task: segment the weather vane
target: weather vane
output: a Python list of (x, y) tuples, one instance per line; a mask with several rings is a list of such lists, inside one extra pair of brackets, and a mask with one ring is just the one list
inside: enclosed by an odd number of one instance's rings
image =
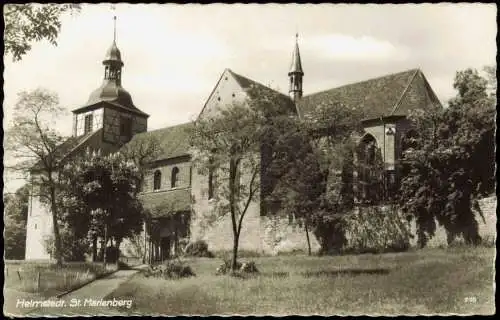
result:
[(111, 10), (112, 10), (114, 14), (113, 18), (114, 24), (114, 30), (113, 39), (115, 43), (116, 41), (116, 15), (115, 10), (116, 12), (116, 8), (115, 4), (111, 4)]

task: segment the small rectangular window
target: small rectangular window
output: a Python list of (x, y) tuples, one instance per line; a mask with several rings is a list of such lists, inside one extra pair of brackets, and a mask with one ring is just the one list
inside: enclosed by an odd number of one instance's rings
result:
[(132, 132), (132, 119), (127, 117), (121, 117), (120, 126), (120, 135), (123, 136), (130, 137)]
[(93, 115), (91, 114), (87, 115), (86, 115), (84, 119), (84, 134), (86, 134), (92, 131), (93, 127)]

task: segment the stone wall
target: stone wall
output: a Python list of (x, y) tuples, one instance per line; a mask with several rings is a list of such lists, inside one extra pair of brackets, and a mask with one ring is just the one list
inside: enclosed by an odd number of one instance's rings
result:
[[(260, 229), (262, 245), (262, 250), (264, 254), (274, 255), (284, 253), (297, 251), (304, 252), (308, 251), (307, 237), (306, 235), (305, 228), (292, 221), (285, 217), (270, 216), (272, 217), (262, 216), (260, 223)], [(315, 253), (319, 251), (320, 245), (317, 239), (309, 229), (309, 235), (311, 247), (311, 251)]]
[[(475, 216), (478, 223), (479, 234), (484, 241), (494, 244), (496, 237), (496, 210), (497, 200), (496, 196), (492, 196), (480, 200), (479, 203), (485, 219), (485, 222), (477, 212)], [(426, 247), (442, 247), (447, 246), (447, 239), (446, 230), (436, 222), (436, 229), (435, 236), (429, 240)], [(411, 229), (413, 234), (416, 234), (416, 225), (414, 221), (411, 224)], [(417, 239), (416, 235), (412, 241), (412, 246), (417, 246)], [(457, 239), (457, 244), (463, 241), (462, 239)]]
[[(233, 235), (231, 218), (229, 212), (224, 214), (216, 213), (215, 207), (216, 203), (215, 199), (208, 199), (208, 176), (205, 174), (200, 174), (195, 167), (192, 171), (192, 191), (193, 201), (191, 217), (190, 235), (191, 241), (202, 240), (207, 241), (210, 251), (224, 251), (231, 250), (233, 246)], [(240, 250), (251, 251), (262, 253), (261, 237), (260, 230), (260, 202), (258, 196), (250, 204), (244, 217), (240, 239)], [(250, 173), (242, 173), (241, 178), (242, 185), (247, 185), (250, 178)], [(220, 187), (216, 183), (214, 192), (217, 197)], [(217, 180), (221, 181), (225, 178), (218, 174)]]
[(177, 180), (175, 188), (188, 188), (191, 184), (191, 163), (187, 157), (181, 158), (171, 159), (157, 163), (154, 167), (150, 168), (146, 174), (144, 183), (142, 187), (142, 192), (148, 192), (153, 191), (154, 183), (154, 174), (158, 169), (161, 173), (161, 186), (159, 190), (169, 190), (173, 189), (171, 180), (172, 176), (172, 171), (175, 167), (179, 170), (177, 176)]
[(131, 135), (132, 136), (138, 133), (145, 132), (147, 131), (147, 118), (126, 112), (121, 112), (112, 108), (106, 107), (108, 108), (104, 108), (104, 123), (103, 127), (104, 131), (103, 136), (104, 141), (112, 143), (123, 143), (127, 142), (132, 137), (122, 136), (120, 134), (120, 127), (122, 118), (130, 118), (132, 122)]
[(50, 256), (45, 246), (45, 239), (53, 234), (52, 217), (48, 206), (42, 203), (39, 197), (35, 195), (31, 192), (29, 199), (28, 215), (26, 229), (26, 244), (25, 259), (27, 260), (50, 259)]

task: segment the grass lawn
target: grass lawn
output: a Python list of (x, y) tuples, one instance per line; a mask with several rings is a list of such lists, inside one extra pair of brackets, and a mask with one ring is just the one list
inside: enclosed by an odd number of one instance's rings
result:
[(219, 314), (264, 315), (307, 314), (333, 315), (348, 314), (352, 315), (367, 314), (433, 314), (437, 313), (478, 314), (492, 314), (494, 310), (494, 264), (495, 248), (451, 248), (447, 249), (428, 249), (404, 253), (372, 254), (325, 257), (291, 256), (250, 258), (255, 261), (260, 272), (258, 276), (247, 279), (215, 275), (215, 270), (222, 260), (205, 258), (185, 260), (194, 270), (196, 277), (178, 280), (167, 280), (155, 278), (147, 278), (142, 274), (137, 274), (108, 297), (133, 299), (133, 308), (121, 310), (129, 313), (176, 315), (185, 314), (198, 315)]
[(4, 273), (5, 278), (4, 287), (19, 292), (33, 293), (43, 297), (51, 297), (72, 289), (103, 275), (116, 270), (116, 264), (108, 264), (106, 270), (101, 263), (69, 262), (64, 264), (62, 268), (58, 268), (54, 263), (46, 262), (35, 262), (23, 261), (14, 263), (5, 262)]

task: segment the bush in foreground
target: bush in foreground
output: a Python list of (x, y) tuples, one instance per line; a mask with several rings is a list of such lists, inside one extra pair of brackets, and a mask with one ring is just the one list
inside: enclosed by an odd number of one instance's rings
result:
[(166, 279), (174, 279), (185, 278), (195, 276), (195, 274), (189, 265), (186, 265), (179, 261), (169, 261), (164, 264), (157, 266), (150, 266), (145, 272), (145, 277), (151, 277), (149, 276), (156, 277)]
[(217, 268), (216, 273), (217, 275), (234, 274), (232, 275), (251, 274), (255, 274), (259, 273), (259, 272), (254, 261), (245, 262), (243, 263), (237, 262), (237, 269), (235, 272), (231, 272), (231, 260), (224, 260), (224, 262)]

